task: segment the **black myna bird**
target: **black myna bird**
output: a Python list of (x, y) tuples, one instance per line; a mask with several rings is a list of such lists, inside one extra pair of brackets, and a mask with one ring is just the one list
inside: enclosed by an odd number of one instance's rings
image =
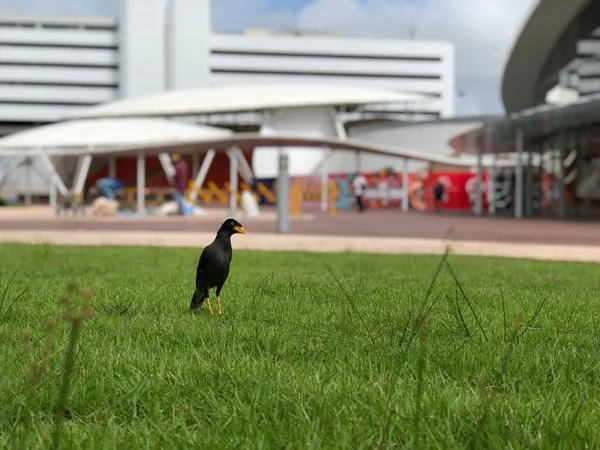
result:
[(216, 287), (216, 294), (218, 302), (218, 315), (222, 314), (220, 295), (221, 290), (228, 276), (232, 257), (231, 236), (238, 233), (245, 234), (245, 230), (239, 222), (234, 219), (227, 219), (222, 225), (218, 231), (215, 239), (212, 243), (205, 247), (199, 259), (196, 277), (196, 286), (189, 309), (195, 310), (199, 308), (206, 298), (210, 314), (214, 315), (210, 302), (209, 294), (209, 290)]

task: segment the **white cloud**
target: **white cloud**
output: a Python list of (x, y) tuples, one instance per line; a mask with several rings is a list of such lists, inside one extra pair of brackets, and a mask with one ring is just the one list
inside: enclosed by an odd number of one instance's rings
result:
[(478, 74), (485, 75), (494, 74), (502, 64), (522, 23), (535, 0), (425, 0), (421, 1), (379, 0), (362, 1), (358, 0), (315, 0), (301, 11), (298, 17), (298, 27), (303, 28), (325, 29), (354, 35), (396, 37), (407, 37), (410, 24), (414, 25), (417, 39), (441, 39), (455, 42), (457, 49), (457, 69), (459, 73)]
[(215, 0), (213, 6), (213, 22), (217, 28), (224, 28), (221, 24), (234, 25), (225, 28), (236, 29), (251, 27), (278, 28), (293, 28), (334, 32), (346, 35), (397, 38), (408, 38), (410, 28), (414, 30), (416, 39), (446, 40), (454, 43), (456, 50), (456, 90), (465, 94), (456, 101), (457, 114), (498, 113), (503, 110), (500, 98), (500, 84), (505, 61), (524, 21), (537, 0), (313, 0), (302, 8), (297, 15), (286, 9), (286, 2), (282, 1), (278, 9), (274, 9), (273, 3), (266, 0)]
[(293, 28), (297, 26), (296, 16), (292, 12), (285, 8), (274, 8), (271, 1), (267, 0), (213, 0), (211, 5), (212, 27), (219, 31), (238, 31), (249, 28), (263, 28), (270, 29)]

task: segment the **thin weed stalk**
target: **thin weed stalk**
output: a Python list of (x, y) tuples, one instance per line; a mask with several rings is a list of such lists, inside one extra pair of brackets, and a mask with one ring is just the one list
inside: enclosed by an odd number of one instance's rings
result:
[(349, 294), (347, 293), (339, 279), (333, 272), (329, 266), (325, 266), (338, 285), (346, 298), (352, 309), (354, 313), (360, 320), (365, 332), (372, 344), (375, 344), (375, 340), (372, 334), (363, 317), (359, 312), (354, 302)]
[(414, 431), (415, 435), (415, 446), (419, 449), (421, 430), (420, 430), (422, 415), (422, 405), (424, 393), (424, 376), (426, 361), (426, 319), (423, 319), (419, 334), (419, 350), (417, 360), (417, 383), (415, 395)]
[[(411, 344), (415, 337), (419, 332), (425, 321), (439, 297), (438, 295), (424, 313), (424, 309), (427, 304), (442, 268), (449, 254), (450, 248), (447, 247), (437, 267), (431, 280), (424, 300), (421, 307), (421, 313), (415, 322), (413, 332), (406, 338), (411, 317), (409, 317), (405, 325), (399, 345), (404, 345), (404, 351), (402, 354), (401, 361), (405, 361)], [(385, 424), (381, 432), (378, 447), (380, 449), (391, 425), (391, 417), (395, 412), (390, 409), (392, 399), (394, 390), (401, 373), (399, 366), (389, 388), (385, 409), (389, 411)], [(412, 290), (411, 297), (412, 299)]]
[(487, 335), (477, 314), (472, 304), (469, 300), (464, 291), (458, 279), (458, 278), (448, 260), (446, 260), (445, 263), (448, 270), (450, 274), (454, 280), (460, 292), (470, 309), (483, 335), (486, 342), (488, 339)]
[(91, 303), (91, 293), (88, 289), (83, 292), (84, 304), (84, 308), (80, 311), (76, 313), (72, 313), (68, 312), (64, 314), (64, 320), (70, 322), (71, 326), (68, 345), (66, 350), (64, 366), (60, 391), (55, 409), (54, 428), (52, 435), (52, 449), (59, 449), (64, 416), (67, 410), (66, 408), (70, 384), (72, 380), (72, 376), (74, 369), (77, 344), (80, 334), (83, 321), (92, 316)]

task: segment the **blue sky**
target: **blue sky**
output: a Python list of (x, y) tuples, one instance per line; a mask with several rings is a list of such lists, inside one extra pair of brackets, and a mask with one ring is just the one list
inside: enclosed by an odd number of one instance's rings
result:
[[(413, 28), (418, 39), (448, 40), (455, 44), (457, 53), (456, 115), (499, 113), (503, 110), (499, 96), (501, 76), (505, 59), (522, 24), (536, 0), (212, 0), (212, 25), (219, 31), (235, 31), (245, 28), (314, 29), (349, 35), (377, 37), (407, 38), (409, 28)], [(118, 7), (118, 0), (0, 0), (0, 13), (79, 14), (98, 14), (115, 15)]]

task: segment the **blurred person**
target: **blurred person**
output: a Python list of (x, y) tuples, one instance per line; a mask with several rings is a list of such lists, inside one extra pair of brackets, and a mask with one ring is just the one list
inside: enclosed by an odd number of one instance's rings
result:
[(115, 200), (118, 194), (120, 194), (124, 189), (124, 184), (120, 180), (110, 177), (104, 177), (97, 180), (94, 185), (95, 189), (90, 189), (90, 193), (97, 193), (102, 196), (110, 200)]
[(363, 212), (365, 209), (363, 202), (363, 198), (364, 192), (367, 186), (367, 181), (365, 177), (361, 174), (357, 173), (354, 177), (352, 181), (352, 190), (355, 197), (359, 212)]
[(443, 203), (445, 191), (445, 185), (438, 179), (435, 185), (433, 190), (434, 198), (434, 207), (436, 212), (439, 212)]
[(119, 208), (119, 201), (109, 199), (103, 196), (99, 196), (93, 201), (91, 205), (92, 216), (97, 217), (99, 216), (104, 217), (115, 215)]
[(175, 171), (172, 183), (174, 197), (177, 204), (177, 210), (179, 215), (183, 215), (185, 212), (185, 189), (186, 189), (189, 177), (189, 168), (187, 162), (181, 158), (181, 157), (178, 153), (174, 153), (171, 157)]
[(381, 171), (379, 177), (377, 184), (378, 189), (380, 192), (382, 206), (385, 207), (389, 204), (389, 184), (388, 175), (385, 171)]

